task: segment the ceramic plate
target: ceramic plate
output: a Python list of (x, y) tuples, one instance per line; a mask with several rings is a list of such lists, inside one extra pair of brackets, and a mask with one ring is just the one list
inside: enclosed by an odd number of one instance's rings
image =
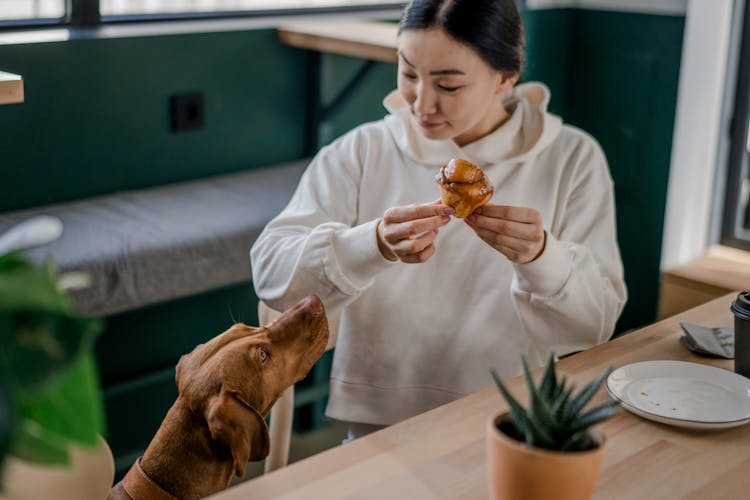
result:
[(676, 426), (695, 428), (723, 428), (737, 426), (750, 422), (750, 379), (727, 370), (697, 363), (664, 360), (632, 363), (614, 370), (607, 379), (606, 387), (610, 395), (621, 402), (624, 408), (647, 419)]

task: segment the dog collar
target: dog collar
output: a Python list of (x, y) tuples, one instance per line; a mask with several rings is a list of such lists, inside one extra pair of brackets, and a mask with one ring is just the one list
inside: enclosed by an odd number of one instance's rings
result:
[(162, 488), (149, 477), (142, 468), (140, 464), (141, 458), (139, 457), (122, 480), (122, 486), (131, 498), (138, 500), (144, 499), (153, 500), (178, 500), (177, 498)]

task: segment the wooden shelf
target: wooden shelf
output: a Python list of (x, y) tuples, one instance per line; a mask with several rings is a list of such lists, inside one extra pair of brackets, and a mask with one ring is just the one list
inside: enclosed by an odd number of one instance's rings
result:
[(397, 63), (397, 37), (398, 25), (390, 23), (367, 21), (309, 21), (285, 24), (278, 28), (278, 36), (280, 41), (285, 44), (305, 49), (351, 56), (383, 62)]
[(659, 318), (665, 318), (731, 292), (750, 290), (750, 253), (729, 247), (716, 246), (709, 249), (707, 253), (685, 265), (666, 270), (662, 274), (659, 304)]
[(0, 71), (0, 105), (7, 104), (22, 103), (24, 100), (23, 80), (21, 76), (10, 73)]

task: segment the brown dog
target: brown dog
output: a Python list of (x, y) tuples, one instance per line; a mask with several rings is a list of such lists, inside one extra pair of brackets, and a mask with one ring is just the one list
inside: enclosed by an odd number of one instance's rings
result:
[(328, 337), (328, 327), (323, 306), (317, 296), (307, 296), (269, 325), (260, 329), (237, 323), (225, 332), (181, 358), (175, 371), (179, 395), (144, 454), (131, 468), (122, 481), (112, 488), (108, 499), (198, 499), (226, 488), (233, 474), (243, 477), (247, 462), (264, 459), (269, 451), (269, 438), (265, 418), (274, 403), (286, 388), (304, 377), (324, 351)]

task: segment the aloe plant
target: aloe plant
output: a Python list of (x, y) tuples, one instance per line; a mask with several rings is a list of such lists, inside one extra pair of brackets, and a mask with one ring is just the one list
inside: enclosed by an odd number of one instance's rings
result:
[(530, 446), (559, 451), (582, 451), (594, 448), (598, 445), (589, 432), (592, 426), (609, 418), (618, 412), (619, 401), (612, 401), (584, 412), (584, 408), (597, 391), (611, 370), (605, 370), (586, 386), (573, 396), (574, 387), (568, 384), (564, 377), (558, 378), (552, 353), (539, 383), (535, 385), (527, 361), (523, 359), (524, 374), (529, 397), (529, 405), (526, 409), (513, 397), (501, 380), (495, 370), (490, 370), (498, 388), (510, 407), (511, 428), (501, 427), (501, 431)]

